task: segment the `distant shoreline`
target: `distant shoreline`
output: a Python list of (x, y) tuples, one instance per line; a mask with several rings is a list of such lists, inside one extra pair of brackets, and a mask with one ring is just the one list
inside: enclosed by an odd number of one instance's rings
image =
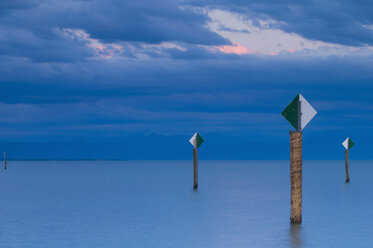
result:
[[(7, 161), (128, 161), (130, 160), (122, 159), (7, 159)], [(136, 161), (135, 159), (134, 161)]]
[[(5, 159), (8, 161), (60, 161), (64, 161), (68, 162), (77, 161), (130, 161), (190, 161), (190, 159)], [(289, 161), (289, 159), (237, 159), (202, 159), (199, 161)], [(343, 159), (305, 159), (302, 161), (343, 161)], [(354, 161), (373, 161), (373, 159), (354, 159)], [(2, 159), (1, 158), (0, 162), (5, 160)]]

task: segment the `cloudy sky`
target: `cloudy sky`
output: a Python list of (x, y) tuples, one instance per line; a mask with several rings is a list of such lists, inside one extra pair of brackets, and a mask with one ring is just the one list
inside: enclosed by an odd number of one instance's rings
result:
[(121, 159), (190, 159), (192, 146), (187, 141), (197, 130), (206, 141), (200, 148), (200, 159), (287, 159), (289, 150), (289, 131), (293, 127), (281, 116), (281, 112), (297, 93), (302, 93), (319, 113), (304, 131), (304, 159), (344, 159), (344, 151), (341, 144), (348, 135), (356, 143), (350, 158), (363, 159), (372, 158), (373, 116), (373, 2), (364, 0), (299, 1), (293, 0), (268, 1), (264, 0), (155, 0), (126, 1), (112, 0), (0, 0), (0, 81), (1, 89), (0, 112), (0, 149), (6, 151), (10, 158), (59, 158), (63, 159), (84, 158)]

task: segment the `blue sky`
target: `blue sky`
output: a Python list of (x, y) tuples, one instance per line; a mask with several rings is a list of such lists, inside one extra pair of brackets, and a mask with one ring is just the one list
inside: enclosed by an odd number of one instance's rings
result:
[(206, 141), (200, 148), (200, 159), (289, 159), (289, 131), (293, 128), (280, 114), (297, 93), (302, 93), (319, 113), (304, 131), (304, 159), (344, 159), (342, 143), (348, 135), (356, 144), (349, 156), (356, 159), (372, 159), (371, 142), (373, 138), (373, 21), (371, 1), (270, 1), (180, 0), (134, 1), (100, 0), (1, 0), (0, 5), (0, 149), (6, 151), (9, 158), (78, 159), (190, 159), (192, 146), (187, 141), (197, 130)]

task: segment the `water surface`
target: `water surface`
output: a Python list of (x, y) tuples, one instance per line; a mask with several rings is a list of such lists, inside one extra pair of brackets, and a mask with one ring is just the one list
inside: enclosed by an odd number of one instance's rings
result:
[(373, 199), (372, 195), (373, 181), (373, 161), (352, 161), (350, 165), (350, 184), (345, 183), (344, 161), (303, 161), (303, 224), (291, 225), (289, 221), (290, 202), (289, 161), (200, 161), (198, 191), (192, 191), (192, 161), (186, 161), (31, 161), (8, 161), (8, 171), (0, 170), (0, 247), (116, 247), (137, 248), (230, 247), (373, 247)]

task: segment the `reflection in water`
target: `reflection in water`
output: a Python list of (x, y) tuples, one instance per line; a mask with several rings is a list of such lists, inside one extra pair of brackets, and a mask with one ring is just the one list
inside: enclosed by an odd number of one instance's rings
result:
[(290, 233), (291, 247), (298, 248), (303, 247), (302, 236), (302, 225), (297, 223), (293, 223), (291, 224), (290, 225)]

